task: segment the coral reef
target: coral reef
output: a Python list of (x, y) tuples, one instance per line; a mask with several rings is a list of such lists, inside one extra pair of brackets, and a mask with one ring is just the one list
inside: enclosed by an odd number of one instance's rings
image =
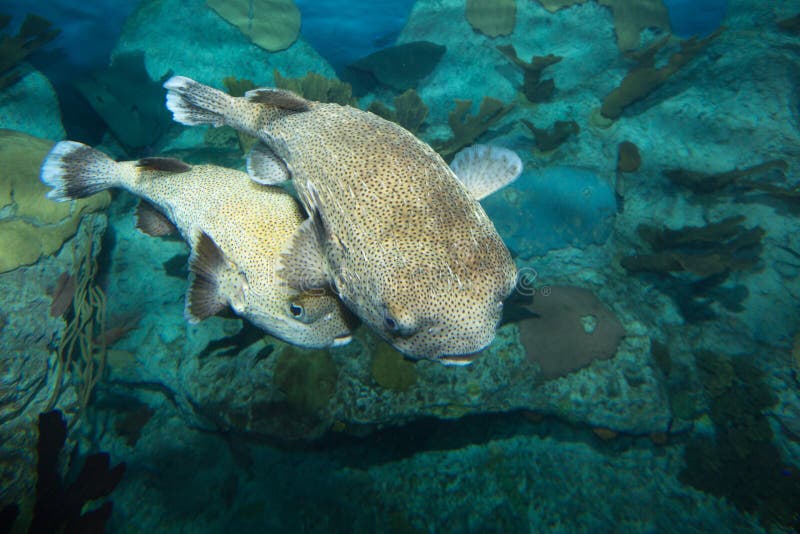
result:
[(147, 72), (145, 65), (145, 54), (142, 50), (117, 55), (107, 69), (75, 82), (76, 86), (87, 101), (103, 120), (111, 133), (128, 152), (129, 156), (149, 155), (165, 142), (165, 136), (173, 125), (170, 115), (164, 106), (162, 82), (172, 75), (171, 71), (165, 72), (160, 80), (152, 80)]
[(623, 51), (633, 50), (639, 47), (640, 41), (640, 34), (644, 29), (653, 28), (669, 33), (670, 27), (669, 13), (662, 0), (598, 0), (600, 4), (608, 7), (612, 10), (616, 35), (619, 48)]
[(780, 29), (786, 32), (794, 34), (800, 34), (800, 14), (791, 17), (786, 19), (779, 20), (777, 24)]
[(664, 170), (663, 174), (673, 183), (686, 188), (697, 194), (716, 194), (731, 187), (763, 191), (768, 190), (769, 184), (761, 183), (742, 179), (773, 171), (778, 171), (783, 175), (788, 169), (788, 164), (782, 160), (773, 160), (741, 169), (718, 173), (708, 173), (683, 169), (672, 169)]
[(207, 5), (221, 17), (235, 26), (255, 44), (271, 52), (281, 51), (291, 46), (297, 39), (301, 24), (301, 15), (299, 10), (292, 0), (237, 0), (233, 1), (217, 0), (208, 0)]
[(556, 286), (547, 288), (545, 292), (534, 295), (530, 309), (535, 316), (519, 321), (520, 340), (530, 360), (539, 366), (545, 379), (552, 379), (567, 375), (591, 364), (594, 360), (612, 358), (625, 332), (616, 316), (589, 290), (577, 287)]
[(704, 39), (692, 38), (680, 43), (680, 50), (670, 55), (666, 63), (661, 67), (656, 67), (656, 54), (668, 43), (669, 35), (643, 50), (628, 55), (637, 62), (617, 88), (604, 98), (599, 113), (604, 119), (615, 120), (621, 117), (626, 108), (632, 104), (648, 96), (682, 68), (690, 62), (714, 40), (720, 35), (723, 29), (719, 29)]
[[(716, 318), (717, 314), (710, 306), (714, 300), (730, 311), (738, 312), (743, 310), (741, 303), (748, 294), (746, 286), (724, 287), (724, 283), (732, 272), (751, 269), (757, 265), (762, 248), (761, 241), (765, 232), (760, 226), (745, 228), (742, 223), (747, 219), (743, 216), (733, 216), (718, 222), (698, 227), (688, 226), (675, 230), (659, 229), (646, 225), (639, 225), (638, 232), (641, 240), (649, 245), (653, 252), (624, 257), (620, 262), (623, 267), (632, 272), (657, 273), (661, 278), (661, 289), (672, 297), (686, 319), (695, 322), (710, 320)], [(674, 273), (690, 273), (695, 279), (685, 279)]]
[(448, 122), (453, 133), (452, 137), (446, 140), (438, 140), (433, 143), (433, 148), (446, 160), (450, 160), (461, 148), (471, 145), (490, 128), (496, 124), (514, 107), (514, 103), (506, 105), (501, 101), (490, 97), (484, 97), (476, 115), (470, 115), (472, 100), (455, 100), (455, 108), (448, 114)]
[(742, 224), (747, 219), (743, 216), (733, 216), (718, 222), (699, 227), (687, 226), (676, 230), (660, 229), (646, 225), (640, 225), (638, 231), (640, 238), (653, 249), (653, 253), (625, 257), (621, 262), (622, 266), (633, 272), (647, 271), (660, 273), (686, 271), (703, 278), (728, 272), (749, 269), (756, 265), (762, 247), (761, 242), (765, 232), (759, 225), (747, 230)]
[(388, 120), (390, 120), (399, 124), (414, 134), (418, 132), (428, 114), (428, 108), (414, 89), (409, 89), (402, 94), (394, 98), (394, 110), (390, 109), (384, 104), (377, 100), (372, 102), (368, 110)]
[(542, 79), (542, 73), (546, 68), (559, 62), (564, 58), (552, 54), (545, 56), (533, 56), (529, 62), (525, 62), (519, 58), (513, 45), (503, 45), (496, 48), (509, 58), (512, 62), (523, 70), (523, 84), (521, 88), (521, 92), (528, 101), (535, 103), (548, 101), (554, 94), (556, 87), (553, 79)]
[(794, 468), (783, 463), (780, 452), (773, 442), (773, 432), (763, 411), (776, 403), (776, 397), (764, 380), (764, 375), (746, 356), (730, 357), (703, 350), (696, 352), (697, 364), (709, 404), (709, 414), (714, 425), (715, 437), (694, 437), (687, 446), (685, 453), (686, 466), (680, 477), (682, 481), (704, 491), (727, 498), (742, 510), (755, 513), (768, 525), (779, 525), (795, 529), (800, 527), (800, 517), (797, 512), (800, 501), (800, 473)]
[(57, 251), (65, 241), (74, 235), (84, 214), (102, 209), (109, 203), (110, 195), (105, 192), (72, 203), (56, 203), (45, 198), (48, 188), (38, 180), (40, 165), (53, 143), (9, 130), (0, 130), (0, 206), (7, 215), (0, 219), (0, 247), (4, 251), (0, 258), (0, 273), (11, 271), (23, 265), (31, 265), (41, 257), (50, 255)]
[(642, 162), (640, 153), (638, 147), (633, 143), (629, 141), (623, 141), (618, 146), (617, 171), (624, 173), (632, 173), (638, 171)]
[(433, 71), (446, 51), (446, 47), (429, 41), (415, 41), (383, 49), (373, 53), (347, 66), (342, 77), (353, 85), (355, 93), (360, 95), (373, 90), (380, 85), (402, 92), (417, 86), (419, 82)]
[(564, 8), (584, 3), (590, 0), (538, 0), (541, 5), (550, 12), (554, 12)]
[(29, 533), (59, 532), (103, 532), (113, 510), (113, 503), (109, 499), (95, 509), (84, 511), (87, 503), (107, 497), (112, 493), (123, 477), (126, 467), (124, 462), (111, 468), (109, 454), (102, 452), (87, 456), (74, 481), (66, 484), (66, 476), (60, 475), (61, 453), (67, 438), (67, 425), (60, 411), (50, 411), (39, 415), (38, 429), (39, 433), (37, 452), (38, 459), (37, 470), (36, 499), (32, 511), (28, 509), (29, 502), (7, 505), (0, 514), (14, 524), (14, 519), (23, 524), (12, 528), (21, 531), (27, 523)]
[(356, 101), (352, 95), (352, 87), (349, 83), (343, 82), (335, 78), (327, 78), (317, 73), (309, 72), (302, 78), (292, 78), (284, 77), (276, 68), (273, 72), (276, 87), (284, 89), (290, 90), (310, 100), (325, 102), (336, 103), (343, 105), (355, 105)]
[(575, 121), (557, 121), (548, 129), (543, 129), (537, 128), (534, 124), (524, 119), (520, 121), (530, 130), (534, 137), (534, 143), (537, 149), (543, 152), (548, 152), (554, 150), (568, 140), (571, 136), (576, 135), (581, 131), (578, 125)]
[[(615, 31), (619, 50), (626, 51), (638, 48), (640, 43), (640, 35), (643, 29), (655, 28), (663, 32), (669, 32), (670, 28), (669, 13), (662, 0), (598, 0), (599, 4), (610, 8), (613, 14)], [(589, 0), (538, 0), (541, 5), (550, 12), (554, 12), (564, 8), (585, 3)]]
[[(20, 69), (20, 63), (31, 54), (40, 49), (59, 35), (60, 30), (53, 27), (49, 21), (35, 14), (28, 14), (22, 23), (16, 36), (12, 36), (5, 33), (0, 33), (0, 91), (18, 82), (23, 75)], [(11, 21), (11, 16), (0, 14), (0, 30), (6, 29)]]
[(513, 32), (516, 19), (516, 4), (515, 0), (466, 0), (466, 17), (471, 26), (476, 30), (490, 37), (495, 37), (507, 35)]
[(417, 379), (417, 375), (414, 362), (405, 359), (400, 353), (384, 342), (380, 342), (378, 346), (374, 351), (372, 357), (372, 363), (370, 369), (372, 377), (381, 387), (397, 391), (406, 391), (416, 383)]

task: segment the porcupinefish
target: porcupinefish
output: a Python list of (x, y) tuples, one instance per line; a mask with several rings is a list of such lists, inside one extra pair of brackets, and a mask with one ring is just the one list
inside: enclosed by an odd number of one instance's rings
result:
[(243, 172), (210, 165), (190, 165), (176, 159), (155, 157), (117, 163), (102, 152), (77, 142), (65, 141), (56, 144), (43, 162), (40, 180), (52, 187), (47, 196), (58, 202), (87, 196), (108, 188), (123, 188), (144, 199), (137, 208), (137, 227), (149, 235), (167, 235), (177, 229), (190, 246), (190, 287), (186, 296), (185, 316), (192, 323), (217, 313), (228, 305), (236, 313), (267, 332), (292, 344), (317, 348), (340, 345), (349, 341), (352, 316), (331, 291), (295, 292), (275, 275), (281, 251), (290, 243), (304, 216), (298, 202), (281, 188), (256, 184)]
[(477, 200), (514, 180), (523, 167), (515, 153), (504, 149), (480, 149), (460, 159), (467, 186), (432, 148), (398, 125), (353, 107), (309, 101), (289, 91), (267, 88), (250, 91), (243, 97), (234, 97), (185, 77), (175, 76), (166, 81), (167, 105), (176, 121), (188, 125), (206, 124), (231, 126), (261, 139), (248, 156), (248, 172), (257, 182), (275, 184), (290, 178), (310, 218), (301, 225), (283, 256), (280, 274), (297, 290), (329, 284), (351, 310), (405, 356), (437, 360), (447, 364), (467, 364), (493, 340), (505, 300), (515, 285), (517, 271), (507, 248)]

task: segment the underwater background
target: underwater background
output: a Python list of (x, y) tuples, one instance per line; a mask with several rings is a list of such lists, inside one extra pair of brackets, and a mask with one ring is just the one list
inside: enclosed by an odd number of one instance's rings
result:
[[(164, 0), (75, 2), (2, 0), (0, 12), (0, 531), (199, 532), (751, 532), (800, 531), (800, 116), (800, 1), (731, 0), (383, 0), (371, 2), (320, 0)], [(183, 319), (189, 249), (180, 239), (146, 237), (135, 228), (136, 197), (120, 190), (58, 205), (48, 199), (38, 172), (53, 142), (68, 139), (90, 144), (122, 161), (158, 155), (242, 169), (251, 140), (229, 128), (187, 128), (172, 121), (161, 83), (174, 73), (239, 95), (260, 85), (294, 90), (309, 99), (352, 105), (397, 122), (431, 145), (448, 161), (463, 147), (486, 142), (515, 150), (526, 168), (516, 182), (481, 201), (522, 273), (494, 341), (470, 367), (407, 360), (362, 325), (349, 345), (318, 351), (289, 346), (228, 313), (191, 325)]]

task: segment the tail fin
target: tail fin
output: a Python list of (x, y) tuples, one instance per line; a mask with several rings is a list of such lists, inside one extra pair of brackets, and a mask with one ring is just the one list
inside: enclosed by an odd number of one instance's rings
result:
[(205, 85), (186, 77), (178, 76), (173, 76), (162, 85), (168, 90), (166, 102), (166, 106), (172, 112), (174, 121), (187, 125), (211, 124), (217, 127), (222, 126), (225, 122), (225, 116), (233, 97), (219, 90)]
[(55, 145), (45, 159), (42, 166), (40, 176), (41, 181), (53, 189), (46, 196), (54, 201), (65, 201), (86, 197), (114, 186), (118, 183), (118, 176), (117, 163), (105, 154), (89, 146), (74, 141), (62, 141)]

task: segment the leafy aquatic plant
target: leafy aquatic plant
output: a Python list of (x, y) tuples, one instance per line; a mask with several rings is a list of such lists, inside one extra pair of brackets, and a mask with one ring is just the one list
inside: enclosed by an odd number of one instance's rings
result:
[[(0, 33), (0, 91), (14, 84), (21, 79), (22, 74), (19, 68), (20, 63), (32, 54), (54, 39), (60, 34), (60, 30), (53, 27), (51, 22), (39, 16), (29, 13), (24, 20), (17, 35), (13, 36), (5, 33)], [(8, 15), (0, 14), (0, 30), (6, 29), (11, 21), (12, 17)]]

